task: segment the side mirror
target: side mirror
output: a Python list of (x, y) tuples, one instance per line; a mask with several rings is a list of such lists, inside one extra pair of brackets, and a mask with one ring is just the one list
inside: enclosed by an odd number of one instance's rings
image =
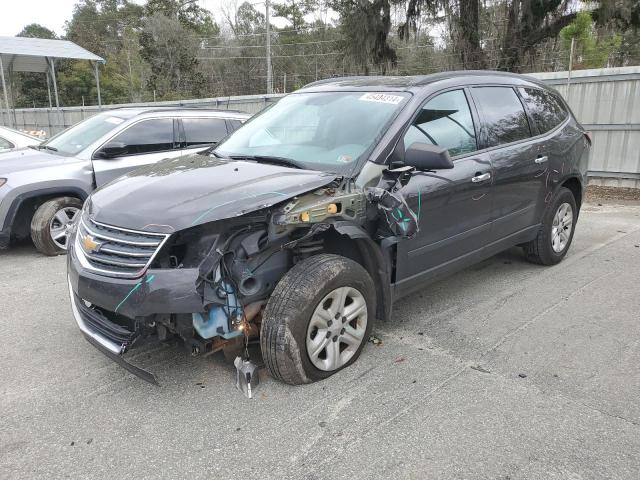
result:
[(96, 154), (99, 158), (114, 158), (123, 155), (127, 153), (127, 147), (124, 143), (120, 142), (109, 142), (100, 149)]
[(440, 146), (417, 142), (411, 144), (405, 153), (404, 163), (405, 165), (414, 167), (418, 170), (424, 171), (429, 170), (450, 169), (455, 166), (451, 160), (447, 149)]

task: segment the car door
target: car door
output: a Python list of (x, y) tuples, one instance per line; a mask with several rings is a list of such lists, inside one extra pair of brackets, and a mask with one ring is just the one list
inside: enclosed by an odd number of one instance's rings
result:
[(180, 119), (181, 129), (181, 141), (183, 149), (183, 153), (195, 153), (204, 150), (210, 146), (215, 145), (228, 135), (228, 130), (227, 123), (224, 118), (206, 117), (186, 117)]
[(494, 171), (492, 198), (492, 222), (491, 241), (496, 242), (525, 230), (538, 222), (537, 207), (544, 203), (544, 196), (547, 166), (540, 149), (540, 140), (532, 137), (532, 132), (526, 112), (516, 90), (510, 86), (483, 86), (471, 88), (471, 91), (481, 119), (481, 139), (484, 147), (488, 149)]
[(177, 128), (174, 118), (159, 118), (143, 119), (129, 126), (106, 142), (94, 153), (92, 161), (96, 183), (98, 187), (134, 169), (157, 162), (163, 159), (180, 156), (181, 152), (176, 132)]
[(478, 152), (476, 128), (477, 118), (468, 94), (464, 89), (454, 89), (439, 94), (425, 103), (406, 132), (403, 139), (405, 149), (416, 141), (447, 147), (454, 164), (453, 169), (430, 172), (414, 172), (409, 181), (401, 190), (418, 219), (419, 231), (414, 238), (400, 241), (397, 247), (396, 283), (404, 286), (404, 291), (442, 270), (452, 269), (461, 261), (473, 256), (473, 252), (480, 250), (488, 240), (490, 225), (492, 166), (488, 154)]

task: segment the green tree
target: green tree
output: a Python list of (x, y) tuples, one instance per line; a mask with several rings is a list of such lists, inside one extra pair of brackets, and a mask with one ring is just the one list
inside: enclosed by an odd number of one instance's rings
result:
[(196, 0), (148, 0), (145, 6), (145, 11), (147, 18), (157, 14), (161, 14), (167, 17), (176, 19), (188, 30), (205, 37), (213, 36), (219, 34), (219, 28), (213, 19), (211, 12), (199, 6)]
[(595, 25), (590, 12), (583, 11), (578, 13), (573, 22), (561, 30), (560, 35), (563, 41), (564, 49), (569, 52), (572, 39), (574, 40), (574, 47), (573, 68), (601, 68), (607, 66), (611, 54), (621, 46), (622, 38), (618, 33), (610, 34), (605, 38), (597, 38)]
[(198, 68), (198, 61), (196, 57), (200, 47), (200, 40), (194, 32), (190, 31), (178, 20), (156, 12), (150, 17), (146, 18), (140, 39), (142, 46), (141, 57), (150, 64), (151, 74), (148, 83), (149, 88), (156, 90), (159, 96), (166, 99), (173, 99), (188, 96), (197, 97), (203, 92), (205, 80), (203, 74)]
[(332, 0), (330, 6), (340, 14), (340, 26), (343, 38), (342, 47), (344, 54), (364, 70), (365, 74), (369, 73), (372, 65), (378, 68), (381, 73), (385, 73), (387, 69), (396, 65), (397, 61), (397, 53), (390, 45), (388, 40), (391, 27), (391, 7), (390, 0)]

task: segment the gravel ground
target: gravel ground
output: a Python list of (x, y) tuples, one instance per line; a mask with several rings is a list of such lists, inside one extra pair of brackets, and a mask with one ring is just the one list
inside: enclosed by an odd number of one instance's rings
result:
[(152, 387), (118, 367), (87, 343), (76, 329), (69, 310), (63, 258), (44, 258), (27, 244), (0, 254), (0, 329), (4, 346), (0, 352), (0, 478), (238, 478), (369, 479), (373, 478), (504, 479), (637, 479), (640, 468), (640, 313), (640, 206), (590, 203), (583, 208), (571, 252), (562, 264), (548, 269), (525, 262), (519, 249), (512, 249), (412, 295), (396, 305), (391, 322), (374, 327), (381, 344), (367, 346), (357, 364), (325, 381), (295, 388), (274, 381), (264, 374), (255, 399), (246, 399), (234, 389), (231, 369), (220, 356), (194, 358), (170, 345), (149, 346), (133, 354), (135, 363), (156, 373), (163, 386)]
[(640, 204), (640, 189), (631, 188), (598, 186), (596, 185), (589, 185), (586, 190), (586, 198), (588, 202), (595, 203), (608, 202), (606, 203), (631, 204)]

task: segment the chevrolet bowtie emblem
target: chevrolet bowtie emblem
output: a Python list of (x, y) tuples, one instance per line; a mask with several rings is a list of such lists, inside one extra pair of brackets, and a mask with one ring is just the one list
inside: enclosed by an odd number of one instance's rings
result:
[(84, 248), (84, 250), (88, 253), (93, 253), (97, 252), (100, 248), (101, 244), (95, 241), (90, 235), (87, 235), (82, 238), (82, 244)]

